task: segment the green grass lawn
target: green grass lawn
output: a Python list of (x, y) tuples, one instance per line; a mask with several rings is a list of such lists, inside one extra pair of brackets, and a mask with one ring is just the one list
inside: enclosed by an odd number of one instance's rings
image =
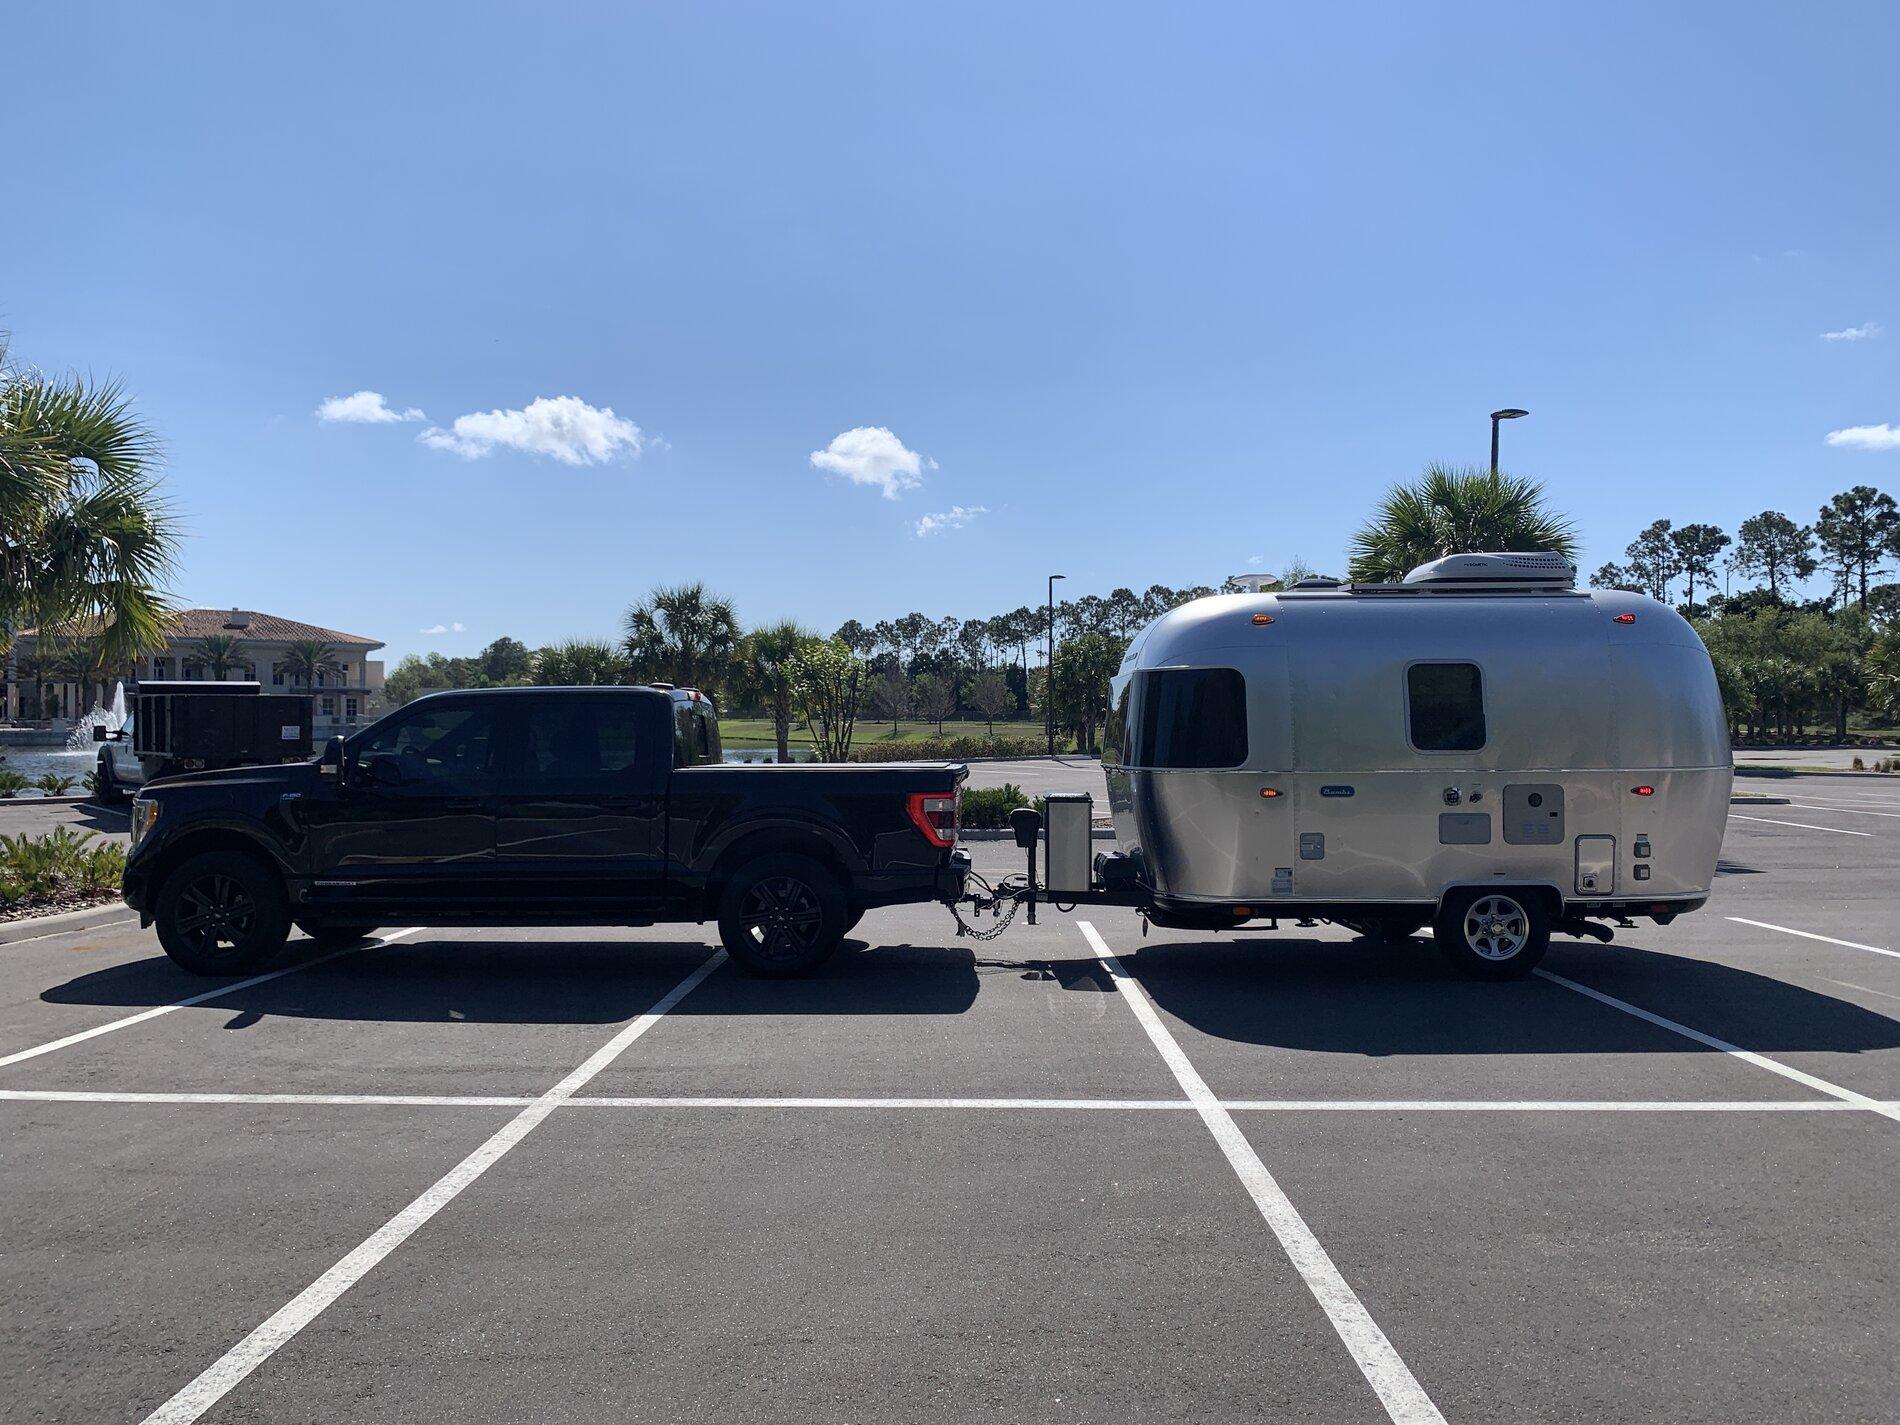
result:
[[(924, 741), (938, 737), (937, 725), (931, 721), (899, 720), (897, 736), (893, 737), (891, 722), (860, 719), (852, 740), (857, 744)], [(721, 740), (726, 748), (774, 748), (775, 738), (771, 718), (720, 717)], [(1008, 721), (998, 720), (993, 727), (997, 738), (1032, 738), (1042, 735), (1042, 724), (1025, 720)], [(945, 719), (942, 735), (948, 738), (961, 736), (982, 737), (986, 735), (986, 724), (980, 719)], [(810, 745), (800, 725), (794, 721), (791, 738), (793, 746)]]

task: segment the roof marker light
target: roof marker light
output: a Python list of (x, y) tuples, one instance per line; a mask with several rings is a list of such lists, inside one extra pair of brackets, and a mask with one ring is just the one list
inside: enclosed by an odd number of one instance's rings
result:
[(1262, 787), (1259, 794), (1262, 798), (1273, 799), (1282, 796), (1281, 790), (1274, 787)]
[(1274, 618), (1270, 615), (1262, 613), (1257, 613), (1252, 616), (1252, 623), (1257, 626), (1262, 626), (1269, 625), (1275, 622)]
[(1616, 623), (1626, 625), (1633, 624), (1636, 620), (1636, 615), (1633, 613), (1626, 612), (1614, 615), (1613, 620)]
[(1653, 786), (1645, 784), (1636, 786), (1631, 789), (1633, 794), (1642, 797), (1654, 796), (1655, 789)]

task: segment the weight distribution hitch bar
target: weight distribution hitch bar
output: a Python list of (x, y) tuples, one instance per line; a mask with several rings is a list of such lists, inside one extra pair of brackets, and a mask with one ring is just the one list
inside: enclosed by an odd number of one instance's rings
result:
[[(961, 936), (983, 941), (996, 939), (1010, 926), (1019, 910), (1027, 909), (1027, 924), (1036, 925), (1036, 908), (1040, 900), (1066, 909), (1082, 903), (1146, 909), (1147, 899), (1132, 883), (1124, 889), (1093, 888), (1085, 892), (1050, 893), (1039, 881), (1037, 859), (1043, 824), (1043, 814), (1031, 806), (1013, 810), (1009, 818), (1016, 845), (1026, 853), (1026, 870), (1010, 875), (993, 884), (972, 871), (963, 898), (947, 902)], [(966, 920), (960, 907), (967, 904), (976, 920), (988, 915), (993, 923), (983, 927)]]

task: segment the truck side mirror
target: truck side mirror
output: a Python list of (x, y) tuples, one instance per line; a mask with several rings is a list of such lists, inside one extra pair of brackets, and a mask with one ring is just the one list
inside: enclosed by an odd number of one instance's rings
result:
[(1027, 850), (1034, 849), (1038, 843), (1043, 819), (1041, 813), (1033, 807), (1020, 807), (1011, 811), (1009, 818), (1016, 847)]
[(328, 740), (318, 762), (318, 775), (340, 779), (344, 761), (344, 747), (343, 740), (339, 735)]
[(96, 743), (104, 743), (107, 739), (108, 731), (104, 724), (94, 724), (92, 728), (92, 740)]

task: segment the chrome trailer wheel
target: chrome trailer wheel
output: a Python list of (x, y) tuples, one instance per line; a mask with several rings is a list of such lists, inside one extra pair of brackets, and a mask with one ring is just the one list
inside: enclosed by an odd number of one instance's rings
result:
[(1442, 953), (1454, 964), (1475, 977), (1489, 979), (1517, 978), (1529, 973), (1547, 951), (1550, 928), (1544, 897), (1520, 889), (1482, 889), (1458, 891), (1446, 896), (1434, 924), (1434, 936)]

